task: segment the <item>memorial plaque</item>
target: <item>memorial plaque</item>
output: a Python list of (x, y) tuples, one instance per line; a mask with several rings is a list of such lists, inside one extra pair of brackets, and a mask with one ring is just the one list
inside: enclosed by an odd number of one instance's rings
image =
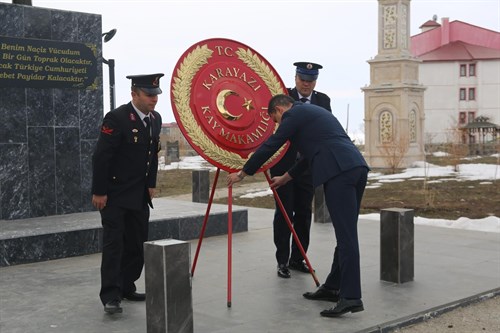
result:
[[(175, 118), (182, 132), (194, 150), (212, 164), (228, 172), (233, 172), (241, 169), (248, 158), (267, 138), (273, 134), (277, 126), (267, 114), (268, 101), (276, 94), (287, 94), (287, 90), (279, 76), (273, 68), (261, 55), (244, 44), (228, 39), (209, 39), (194, 44), (181, 56), (174, 69), (171, 84), (171, 100)], [(288, 146), (288, 142), (261, 167), (260, 171), (266, 170), (280, 160)]]
[(96, 45), (37, 39), (20, 38), (0, 36), (0, 87), (21, 88), (74, 88), (81, 89), (89, 87), (96, 89), (95, 81), (97, 74)]

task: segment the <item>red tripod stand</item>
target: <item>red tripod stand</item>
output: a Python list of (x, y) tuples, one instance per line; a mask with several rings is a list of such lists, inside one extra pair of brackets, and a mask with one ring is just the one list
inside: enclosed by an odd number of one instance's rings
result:
[[(228, 263), (227, 286), (227, 307), (231, 307), (231, 299), (232, 267), (232, 186), (228, 186)], [(314, 280), (317, 288), (320, 284), (318, 280), (308, 258), (298, 237), (279, 197), (275, 189), (272, 189), (273, 194), (284, 217), (296, 243), (309, 269), (311, 275)], [(215, 192), (216, 186), (220, 172), (220, 168), (217, 168), (213, 183), (212, 188), (207, 207), (196, 251), (191, 270), (191, 276), (194, 276), (194, 273), (205, 231), (209, 215)], [(266, 170), (264, 172), (265, 176), (269, 184), (271, 184), (271, 180)]]

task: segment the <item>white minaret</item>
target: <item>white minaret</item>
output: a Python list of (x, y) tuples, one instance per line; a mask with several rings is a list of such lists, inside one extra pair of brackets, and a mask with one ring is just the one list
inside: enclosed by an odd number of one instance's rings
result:
[(390, 168), (405, 167), (416, 161), (424, 161), (424, 93), (425, 87), (419, 84), (419, 60), (411, 56), (410, 49), (410, 0), (378, 0), (379, 4), (378, 19), (378, 53), (374, 59), (367, 61), (370, 65), (370, 85), (361, 89), (365, 92), (365, 158), (370, 166), (376, 168)]

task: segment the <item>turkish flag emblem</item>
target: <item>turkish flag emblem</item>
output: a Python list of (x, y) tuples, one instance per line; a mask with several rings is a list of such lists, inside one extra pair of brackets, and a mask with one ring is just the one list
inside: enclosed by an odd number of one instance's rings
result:
[(106, 135), (111, 135), (113, 133), (114, 129), (108, 127), (104, 125), (103, 125), (101, 129), (101, 133), (108, 134)]

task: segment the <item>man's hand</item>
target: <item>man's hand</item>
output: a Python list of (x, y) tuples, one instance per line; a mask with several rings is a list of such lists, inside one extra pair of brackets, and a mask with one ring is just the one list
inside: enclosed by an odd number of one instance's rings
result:
[(239, 181), (243, 180), (246, 175), (242, 170), (236, 173), (232, 173), (227, 176), (227, 186), (229, 187), (236, 183), (241, 182)]
[(102, 210), (106, 205), (107, 201), (107, 195), (92, 195), (92, 203), (98, 210)]
[(148, 192), (149, 192), (150, 199), (153, 199), (155, 196), (155, 188), (148, 188)]
[(281, 176), (272, 177), (270, 187), (276, 189), (284, 185), (289, 182), (292, 178), (288, 173), (287, 171), (286, 173)]

